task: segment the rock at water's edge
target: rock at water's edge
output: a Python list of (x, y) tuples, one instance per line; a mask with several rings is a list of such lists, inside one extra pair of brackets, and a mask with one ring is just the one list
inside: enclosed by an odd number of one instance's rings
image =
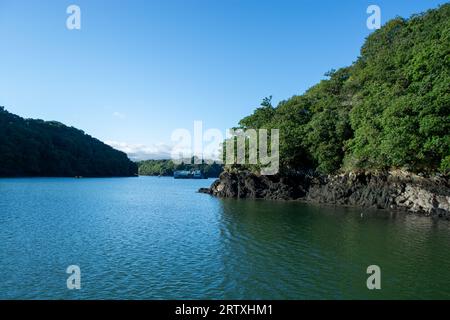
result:
[(239, 172), (223, 172), (219, 178), (208, 188), (201, 188), (199, 192), (210, 194), (217, 197), (283, 200), (294, 200), (301, 199), (312, 202), (318, 203), (367, 207), (373, 207), (381, 209), (399, 209), (426, 215), (450, 219), (450, 191), (448, 177), (442, 176), (424, 177), (403, 171), (379, 172), (352, 172), (344, 174), (329, 176), (323, 176), (303, 174), (296, 176), (283, 177), (277, 176), (263, 176), (245, 171)]

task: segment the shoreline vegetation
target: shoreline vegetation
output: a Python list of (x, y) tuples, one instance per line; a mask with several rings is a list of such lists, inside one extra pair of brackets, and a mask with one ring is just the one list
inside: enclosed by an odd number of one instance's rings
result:
[(126, 154), (113, 148), (75, 128), (66, 126), (60, 122), (35, 119), (25, 119), (6, 111), (4, 107), (0, 107), (0, 177), (130, 177), (138, 175), (137, 165), (128, 158)]
[(207, 177), (219, 177), (210, 188), (203, 188), (198, 191), (220, 197), (293, 200), (300, 199), (312, 202), (389, 209), (400, 209), (432, 216), (450, 218), (450, 192), (449, 185), (450, 163), (450, 3), (407, 19), (395, 18), (367, 38), (356, 61), (350, 66), (326, 72), (327, 78), (300, 95), (296, 95), (273, 106), (271, 97), (266, 98), (254, 112), (240, 121), (237, 129), (280, 129), (280, 172), (274, 176), (261, 176), (261, 165), (225, 165), (203, 163), (195, 165), (192, 158), (176, 166), (171, 160), (151, 160), (134, 163), (126, 155), (77, 129), (58, 122), (21, 118), (0, 107), (0, 177), (130, 177), (139, 175), (172, 176), (175, 170), (199, 170)]
[(372, 33), (366, 40), (357, 59), (351, 66), (329, 71), (325, 74), (327, 78), (300, 95), (280, 102), (276, 107), (272, 106), (271, 97), (265, 98), (259, 108), (239, 122), (239, 129), (280, 129), (280, 170), (277, 176), (261, 176), (260, 165), (227, 165), (224, 173), (209, 187), (198, 191), (220, 197), (266, 199), (301, 199), (312, 202), (392, 209), (399, 209), (434, 216), (450, 218), (450, 196), (449, 182), (450, 164), (450, 4), (446, 3), (438, 8), (405, 19), (398, 17), (388, 22), (380, 29)]
[(200, 170), (203, 176), (207, 178), (218, 178), (223, 170), (223, 165), (216, 163), (217, 162), (208, 163), (208, 161), (201, 161), (201, 164), (195, 164), (195, 158), (184, 160), (181, 164), (176, 164), (171, 160), (149, 160), (141, 161), (137, 162), (139, 175), (146, 176), (174, 176), (174, 171), (193, 171)]

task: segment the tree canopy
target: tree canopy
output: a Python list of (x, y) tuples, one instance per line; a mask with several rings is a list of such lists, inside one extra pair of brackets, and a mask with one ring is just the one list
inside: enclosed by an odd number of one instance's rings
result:
[(327, 72), (326, 78), (302, 94), (281, 102), (274, 108), (271, 103), (271, 98), (266, 98), (261, 105), (253, 114), (242, 119), (239, 123), (241, 129), (280, 128), (280, 169), (290, 171), (306, 167), (315, 169), (323, 173), (331, 173), (344, 170), (404, 168), (411, 171), (446, 172), (450, 169), (450, 3), (435, 9), (413, 16), (409, 19), (395, 18), (369, 36), (362, 47), (360, 56), (351, 66)]
[(0, 176), (42, 176), (71, 177), (75, 176), (92, 177), (132, 176), (138, 173), (136, 164), (130, 161), (125, 153), (118, 151), (98, 140), (73, 127), (68, 127), (58, 122), (29, 119), (25, 119), (10, 113), (0, 106)]
[(181, 170), (186, 170), (190, 171), (195, 170), (200, 170), (205, 177), (210, 178), (214, 178), (218, 177), (223, 170), (223, 166), (220, 164), (214, 162), (214, 163), (209, 164), (203, 161), (201, 164), (193, 164), (193, 159), (188, 160), (180, 164), (176, 164), (171, 160), (147, 160), (138, 162), (139, 173), (140, 175), (157, 176), (173, 176), (174, 171)]

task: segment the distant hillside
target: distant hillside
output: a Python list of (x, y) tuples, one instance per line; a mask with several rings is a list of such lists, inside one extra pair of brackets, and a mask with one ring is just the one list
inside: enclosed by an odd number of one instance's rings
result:
[(201, 164), (191, 164), (193, 159), (185, 161), (187, 162), (178, 165), (174, 164), (172, 160), (149, 160), (138, 162), (139, 172), (140, 175), (157, 176), (173, 176), (174, 171), (179, 170), (200, 170), (206, 177), (210, 178), (214, 178), (218, 177), (223, 170), (223, 165), (217, 164), (218, 163), (209, 164), (205, 163)]
[(66, 126), (58, 122), (29, 119), (25, 119), (10, 113), (0, 106), (0, 177), (29, 176), (72, 177), (74, 176), (95, 177), (130, 176), (137, 174), (137, 165), (128, 159), (125, 153), (118, 151), (96, 139), (75, 128)]

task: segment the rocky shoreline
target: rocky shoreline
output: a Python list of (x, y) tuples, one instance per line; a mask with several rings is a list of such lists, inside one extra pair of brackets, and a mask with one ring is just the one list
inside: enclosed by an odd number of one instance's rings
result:
[(299, 174), (295, 176), (262, 176), (247, 171), (229, 172), (223, 172), (210, 188), (201, 188), (199, 192), (223, 198), (241, 198), (279, 200), (301, 200), (314, 203), (355, 206), (371, 208), (399, 210), (450, 220), (450, 190), (448, 177), (443, 175), (425, 176), (399, 170), (387, 172), (353, 172), (337, 175), (330, 175), (326, 176), (309, 173)]

